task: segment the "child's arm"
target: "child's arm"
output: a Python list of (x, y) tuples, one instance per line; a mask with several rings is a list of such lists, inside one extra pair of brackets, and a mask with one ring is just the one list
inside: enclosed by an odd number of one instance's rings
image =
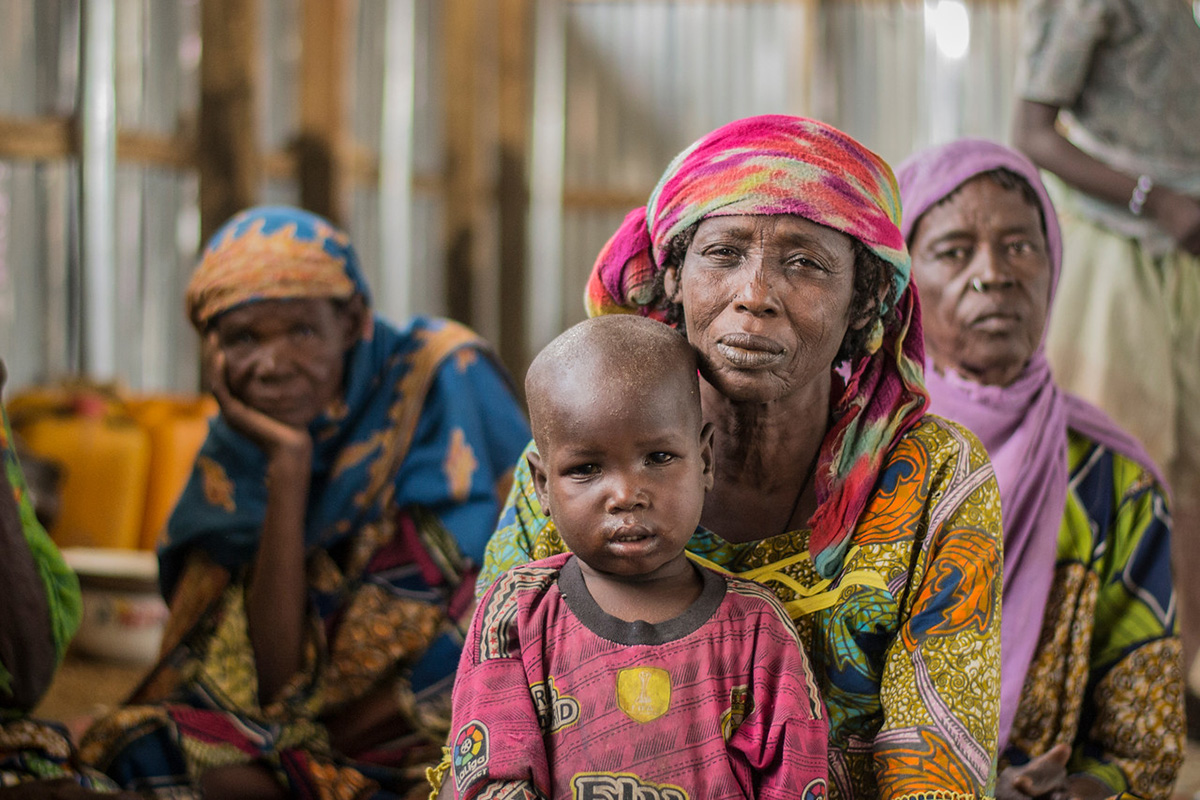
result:
[(750, 687), (753, 707), (729, 740), (729, 746), (746, 757), (754, 777), (754, 797), (758, 800), (824, 800), (827, 793), (826, 781), (828, 770), (828, 719), (805, 653), (785, 612), (771, 596), (772, 610), (763, 614), (753, 637), (753, 664)]
[(506, 575), (485, 594), (474, 614), (454, 686), (449, 760), (452, 768), (445, 778), (453, 792), (438, 794), (466, 800), (502, 797), (514, 800), (538, 800), (550, 796), (550, 774), (540, 725), (521, 655), (522, 634), (517, 581)]

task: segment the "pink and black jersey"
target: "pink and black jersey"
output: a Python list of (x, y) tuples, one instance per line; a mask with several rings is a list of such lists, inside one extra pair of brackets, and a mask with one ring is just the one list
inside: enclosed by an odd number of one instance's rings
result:
[(824, 799), (827, 767), (827, 719), (809, 664), (788, 616), (768, 588), (701, 568), (704, 584), (699, 598), (685, 614), (661, 624), (627, 623), (603, 612), (588, 592), (577, 560), (567, 553), (515, 568), (495, 582), (479, 603), (463, 653), (455, 684), (452, 733), (453, 780), (456, 798), (571, 798), (575, 800), (721, 800), (725, 798)]

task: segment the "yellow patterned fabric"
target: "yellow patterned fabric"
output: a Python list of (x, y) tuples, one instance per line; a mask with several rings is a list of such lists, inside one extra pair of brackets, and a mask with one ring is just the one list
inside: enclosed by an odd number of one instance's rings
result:
[(1143, 467), (1072, 431), (1067, 442), (1071, 483), (1059, 538), (1055, 578), (1042, 622), (1041, 635), (1016, 714), (1009, 747), (1002, 756), (1001, 765), (1019, 764), (1061, 742), (1073, 745), (1069, 770), (1098, 778), (1114, 791), (1163, 800), (1169, 797), (1184, 756), (1183, 678), (1170, 567), (1170, 525), (1164, 490)]
[[(1001, 540), (999, 496), (991, 466), (982, 447), (968, 431), (939, 418), (927, 415), (919, 426), (903, 436), (888, 455), (877, 487), (854, 532), (840, 573), (826, 581), (816, 572), (808, 553), (809, 531), (798, 531), (746, 544), (732, 544), (709, 532), (698, 531), (687, 548), (697, 560), (768, 585), (793, 615), (830, 715), (829, 794), (835, 800), (984, 797), (992, 793), (998, 722)], [(513, 565), (563, 552), (565, 547), (537, 501), (527, 467), (522, 460), (499, 529), (490, 542), (477, 594)]]

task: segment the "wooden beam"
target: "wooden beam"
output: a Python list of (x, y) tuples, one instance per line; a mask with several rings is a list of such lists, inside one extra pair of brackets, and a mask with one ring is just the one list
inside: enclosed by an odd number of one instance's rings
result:
[(178, 170), (195, 169), (197, 161), (196, 143), (193, 137), (179, 136), (168, 136), (126, 131), (118, 131), (117, 140), (117, 162), (132, 162)]
[(562, 200), (564, 208), (579, 210), (599, 210), (628, 211), (646, 204), (653, 189), (652, 183), (642, 192), (613, 191), (564, 187)]
[(0, 116), (0, 158), (7, 160), (54, 160), (68, 157), (77, 151), (73, 119), (69, 117), (49, 117), (20, 119)]
[(481, 106), (483, 73), (487, 68), (481, 8), (496, 0), (442, 0), (442, 56), (443, 86), (449, 87), (443, 96), (444, 185), (445, 263), (446, 308), (449, 316), (474, 327), (486, 336), (475, 306), (475, 297), (485, 290), (480, 284), (481, 239), (491, 193), (486, 184), (482, 151), (486, 144), (486, 119)]
[(296, 141), (296, 149), (301, 205), (342, 225), (346, 224), (348, 215), (349, 155), (349, 136), (347, 132), (347, 89), (349, 46), (355, 7), (353, 0), (302, 0), (302, 55), (300, 66), (299, 132)]
[(197, 155), (202, 233), (204, 241), (230, 216), (256, 203), (262, 181), (262, 169), (257, 132), (255, 100), (260, 87), (257, 66), (258, 0), (201, 0), (201, 33), (204, 44), (200, 72), (201, 92)]
[(501, 358), (514, 375), (523, 375), (528, 365), (525, 316), (528, 248), (527, 236), (530, 196), (529, 156), (531, 135), (533, 65), (533, 0), (499, 0), (498, 136), (499, 142), (497, 185), (499, 239), (500, 339), (497, 344)]

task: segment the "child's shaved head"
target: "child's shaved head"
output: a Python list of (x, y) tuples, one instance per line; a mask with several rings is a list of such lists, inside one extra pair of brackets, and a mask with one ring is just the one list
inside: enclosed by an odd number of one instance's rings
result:
[(593, 318), (573, 326), (546, 346), (533, 361), (526, 375), (526, 391), (534, 437), (540, 449), (558, 433), (560, 410), (590, 406), (595, 413), (629, 413), (638, 400), (672, 403), (679, 419), (699, 431), (701, 424), (700, 397), (695, 353), (682, 335), (665, 324), (639, 316), (620, 314)]

